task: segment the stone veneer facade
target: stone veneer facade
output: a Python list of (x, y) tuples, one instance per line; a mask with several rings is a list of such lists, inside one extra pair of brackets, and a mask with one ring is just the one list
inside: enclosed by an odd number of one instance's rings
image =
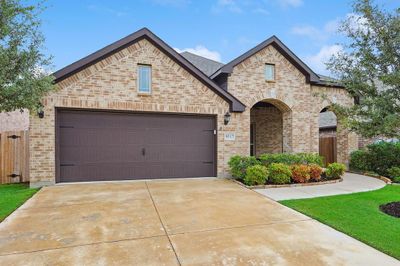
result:
[[(224, 126), (224, 115), (229, 109), (229, 104), (175, 62), (147, 40), (143, 39), (135, 43), (71, 76), (57, 84), (58, 89), (43, 99), (45, 116), (41, 120), (35, 115), (31, 115), (30, 134), (30, 181), (32, 186), (50, 185), (55, 183), (56, 162), (55, 157), (55, 120), (56, 108), (76, 108), (109, 110), (161, 112), (216, 115), (217, 119), (217, 174), (222, 177), (229, 176), (227, 162), (231, 156), (236, 154), (249, 155), (249, 135), (251, 106), (260, 101), (267, 101), (275, 105), (282, 114), (281, 149), (285, 152), (318, 152), (319, 131), (318, 124), (318, 116), (320, 111), (329, 104), (329, 100), (352, 105), (352, 100), (343, 89), (317, 86), (306, 83), (305, 76), (274, 48), (269, 46), (236, 66), (228, 79), (228, 90), (248, 107), (243, 113), (232, 113), (231, 122)], [(150, 64), (152, 68), (152, 95), (140, 95), (137, 91), (137, 64)], [(338, 161), (347, 162), (349, 152), (356, 148), (357, 139), (338, 126)], [(272, 63), (276, 65), (276, 82), (266, 82), (264, 78), (264, 63)], [(225, 141), (223, 135), (228, 132), (236, 135), (235, 141)], [(316, 93), (324, 93), (328, 100), (324, 100)]]

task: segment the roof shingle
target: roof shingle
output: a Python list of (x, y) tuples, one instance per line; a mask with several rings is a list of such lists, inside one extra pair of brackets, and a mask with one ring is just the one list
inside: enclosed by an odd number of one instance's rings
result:
[(203, 57), (186, 51), (181, 53), (182, 56), (190, 62), (201, 71), (208, 76), (210, 76), (225, 64)]

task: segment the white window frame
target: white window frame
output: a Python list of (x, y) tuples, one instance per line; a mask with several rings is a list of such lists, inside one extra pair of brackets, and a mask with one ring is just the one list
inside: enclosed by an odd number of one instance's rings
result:
[[(267, 63), (265, 65), (264, 73), (264, 77), (266, 81), (275, 81), (276, 79), (276, 68), (275, 64)], [(272, 66), (273, 71), (273, 75), (272, 79), (268, 79), (266, 74), (267, 70), (268, 65), (269, 66)]]
[[(152, 66), (147, 64), (138, 64), (137, 69), (137, 90), (139, 94), (151, 94), (152, 90)], [(147, 91), (141, 91), (140, 82), (140, 74), (141, 68), (148, 68), (149, 70), (149, 90)]]

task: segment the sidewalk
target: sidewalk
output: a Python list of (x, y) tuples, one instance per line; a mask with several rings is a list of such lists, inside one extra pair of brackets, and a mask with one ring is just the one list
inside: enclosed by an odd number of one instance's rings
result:
[(343, 177), (343, 181), (338, 183), (298, 187), (273, 188), (261, 189), (255, 189), (255, 191), (277, 201), (281, 200), (292, 199), (310, 198), (317, 197), (334, 195), (343, 194), (347, 194), (366, 191), (379, 189), (385, 186), (385, 182), (378, 179), (362, 175), (350, 173), (346, 173)]

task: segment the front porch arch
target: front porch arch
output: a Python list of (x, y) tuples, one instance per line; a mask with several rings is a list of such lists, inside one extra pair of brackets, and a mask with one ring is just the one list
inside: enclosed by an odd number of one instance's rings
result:
[(290, 107), (283, 102), (277, 99), (273, 99), (269, 98), (255, 103), (250, 110), (250, 155), (258, 156), (264, 153), (275, 153), (292, 152), (292, 112)]

